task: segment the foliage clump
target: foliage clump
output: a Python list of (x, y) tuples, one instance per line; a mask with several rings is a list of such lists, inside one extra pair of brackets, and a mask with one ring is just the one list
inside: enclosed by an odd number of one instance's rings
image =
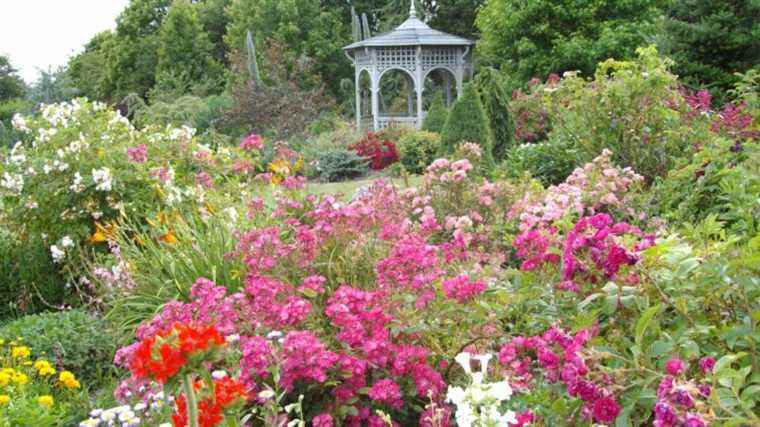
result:
[(422, 124), (422, 129), (429, 132), (441, 133), (448, 117), (448, 110), (446, 107), (444, 97), (442, 92), (436, 93), (426, 114)]
[(480, 145), (485, 159), (491, 159), (493, 134), (489, 124), (489, 120), (476, 88), (473, 83), (468, 83), (464, 86), (462, 94), (453, 105), (441, 134), (441, 152), (445, 154), (453, 153), (457, 146), (464, 142), (470, 142)]

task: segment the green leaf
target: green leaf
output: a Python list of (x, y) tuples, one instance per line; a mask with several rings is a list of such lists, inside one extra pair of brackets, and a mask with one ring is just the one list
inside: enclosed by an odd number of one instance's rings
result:
[(655, 316), (660, 310), (661, 307), (658, 303), (658, 305), (651, 307), (642, 313), (636, 324), (635, 329), (635, 341), (637, 345), (641, 346), (644, 336), (648, 328)]

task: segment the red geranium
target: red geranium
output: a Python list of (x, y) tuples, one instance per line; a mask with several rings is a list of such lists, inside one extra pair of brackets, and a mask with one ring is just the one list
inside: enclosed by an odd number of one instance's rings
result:
[(173, 328), (159, 333), (140, 342), (130, 364), (130, 369), (136, 377), (153, 379), (161, 383), (165, 383), (177, 374), (188, 361), (190, 357), (206, 352), (211, 351), (224, 344), (224, 339), (214, 326), (198, 326), (175, 324)]
[[(213, 381), (213, 393), (201, 399), (198, 405), (198, 422), (201, 427), (213, 427), (217, 425), (224, 419), (223, 414), (224, 410), (239, 402), (244, 402), (247, 398), (247, 393), (243, 385), (238, 380), (228, 377)], [(187, 399), (183, 393), (177, 398), (176, 403), (175, 412), (172, 416), (172, 420), (174, 427), (183, 427), (188, 425)]]

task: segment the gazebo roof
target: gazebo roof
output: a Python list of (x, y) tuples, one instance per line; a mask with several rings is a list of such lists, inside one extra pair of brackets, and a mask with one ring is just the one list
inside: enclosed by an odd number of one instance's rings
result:
[(410, 17), (403, 23), (392, 31), (375, 36), (352, 44), (343, 48), (349, 50), (365, 47), (406, 46), (466, 46), (475, 45), (474, 41), (433, 29), (416, 17), (416, 13), (413, 0), (410, 12)]

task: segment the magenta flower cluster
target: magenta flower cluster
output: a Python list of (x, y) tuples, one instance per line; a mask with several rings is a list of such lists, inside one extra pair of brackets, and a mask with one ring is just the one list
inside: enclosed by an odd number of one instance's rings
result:
[[(711, 394), (711, 388), (708, 382), (700, 382), (697, 378), (687, 379), (688, 369), (686, 362), (678, 358), (672, 358), (666, 362), (665, 367), (666, 376), (660, 382), (657, 392), (657, 401), (654, 407), (654, 414), (653, 427), (674, 427), (678, 426), (693, 427), (707, 427), (710, 423), (711, 415), (707, 413), (705, 402)], [(713, 357), (703, 357), (699, 362), (699, 376), (708, 376), (712, 371), (716, 362)]]
[(501, 348), (498, 361), (511, 373), (516, 388), (525, 391), (529, 390), (533, 380), (540, 376), (545, 378), (550, 382), (564, 384), (569, 395), (581, 399), (584, 403), (583, 414), (599, 423), (612, 423), (622, 411), (611, 390), (606, 387), (610, 381), (603, 375), (598, 379), (593, 377), (597, 374), (592, 371), (587, 362), (586, 346), (592, 337), (592, 331), (584, 330), (572, 335), (556, 327), (552, 327), (541, 335), (526, 337), (521, 336), (515, 337)]

